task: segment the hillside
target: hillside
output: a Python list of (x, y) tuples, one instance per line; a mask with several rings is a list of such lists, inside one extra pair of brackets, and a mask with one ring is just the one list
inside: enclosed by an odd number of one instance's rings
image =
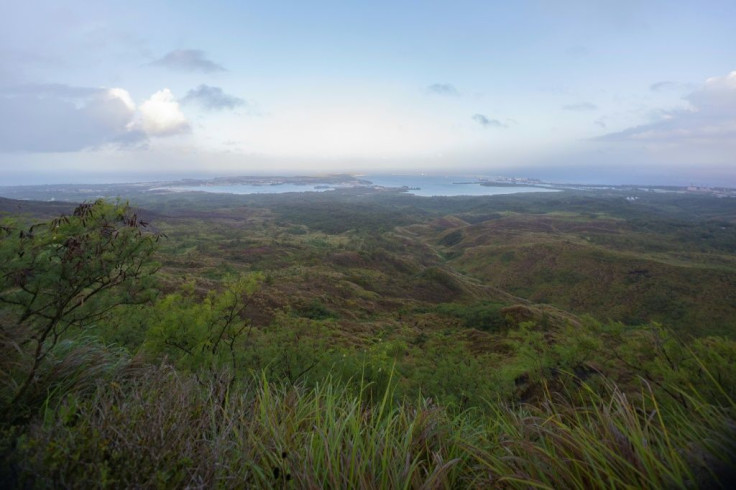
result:
[[(717, 485), (732, 477), (730, 435), (736, 386), (736, 206), (733, 200), (701, 196), (643, 193), (635, 203), (616, 192), (570, 192), (470, 198), (428, 198), (365, 189), (313, 194), (238, 196), (185, 193), (136, 196), (135, 208), (0, 200), (0, 211), (16, 219), (4, 225), (2, 316), (5, 383), (1, 389), (7, 438), (4, 453), (15, 473), (2, 476), (14, 484), (85, 486), (65, 458), (75, 453), (97, 477), (111, 471), (110, 485), (161, 486), (199, 485), (185, 475), (199, 475), (203, 486), (233, 484), (207, 464), (246, 464), (216, 448), (220, 442), (250, 455), (239, 481), (262, 487), (288, 482), (277, 475), (288, 468), (298, 487), (386, 486), (409, 481), (411, 487), (555, 486), (555, 481), (590, 487), (593, 481), (574, 446), (629, 438), (632, 456), (617, 462), (618, 442), (589, 449), (613, 483), (643, 487), (682, 486), (694, 481)], [(165, 439), (145, 443), (160, 450), (165, 476), (138, 460), (139, 470), (130, 474), (122, 463), (138, 446), (130, 441), (162, 427), (182, 426), (175, 442)], [(656, 428), (645, 421), (646, 437), (664, 444), (658, 449), (636, 443), (640, 410), (662, 417)], [(375, 445), (385, 437), (419, 438), (389, 455)], [(581, 460), (579, 473), (567, 475), (548, 458)], [(203, 431), (220, 434), (197, 449), (185, 442)], [(357, 437), (367, 459), (357, 458), (346, 445)], [(496, 448), (504, 447), (523, 459), (511, 465)], [(53, 335), (40, 342), (33, 329), (45, 325)], [(378, 463), (392, 480), (371, 480)], [(680, 445), (697, 444), (685, 452), (664, 442), (671, 435)], [(308, 434), (317, 426), (329, 451)], [(531, 421), (536, 417), (558, 420), (553, 428)], [(151, 252), (133, 268), (127, 263), (144, 250)], [(325, 404), (326, 420), (306, 407)], [(706, 434), (714, 434), (711, 446), (694, 442)], [(612, 424), (618, 432), (602, 434), (595, 428)], [(52, 299), (39, 310), (34, 300), (44, 295)], [(64, 301), (65, 282), (78, 289)], [(62, 322), (48, 324), (48, 307)], [(207, 425), (217, 412), (225, 425)], [(242, 439), (230, 440), (230, 430), (242, 431)], [(255, 425), (243, 421), (237, 413), (248, 413)], [(68, 217), (42, 224), (62, 212)], [(396, 458), (409, 466), (391, 467)]]
[[(163, 248), (170, 251), (164, 270), (176, 270), (175, 275), (214, 276), (227, 270), (261, 270), (276, 278), (273, 297), (310, 301), (317, 298), (342, 311), (345, 317), (359, 317), (366, 311), (390, 314), (406, 305), (483, 301), (548, 305), (578, 314), (590, 314), (603, 321), (614, 320), (633, 325), (656, 321), (690, 334), (734, 335), (736, 314), (736, 214), (733, 201), (705, 197), (653, 196), (632, 206), (619, 195), (571, 194), (567, 198), (544, 196), (477, 198), (416, 198), (400, 194), (365, 193), (357, 196), (349, 193), (308, 197), (220, 197), (223, 201), (210, 210), (197, 211), (203, 197), (173, 198), (167, 205), (177, 207), (157, 223), (171, 238)], [(290, 291), (278, 291), (288, 283)]]

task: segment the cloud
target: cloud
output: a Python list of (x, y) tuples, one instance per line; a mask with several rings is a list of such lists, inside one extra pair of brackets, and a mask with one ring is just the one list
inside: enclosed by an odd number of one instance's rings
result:
[(200, 50), (185, 49), (171, 51), (161, 58), (152, 62), (151, 65), (155, 66), (159, 66), (180, 71), (201, 72), (209, 73), (221, 71), (225, 71), (224, 67), (206, 58), (204, 52)]
[(108, 89), (95, 89), (55, 84), (43, 85), (28, 85), (15, 88), (0, 94), (0, 114), (4, 115), (0, 123), (0, 151), (62, 152), (75, 151), (114, 142), (127, 133), (135, 112), (135, 108), (127, 91), (118, 88)]
[(208, 110), (215, 110), (234, 109), (238, 107), (246, 105), (246, 101), (240, 98), (224, 93), (222, 89), (218, 87), (214, 87), (203, 84), (196, 88), (188, 91), (185, 97), (180, 101), (184, 104), (195, 103)]
[(582, 102), (584, 103), (570, 104), (566, 105), (562, 107), (563, 110), (570, 111), (594, 111), (598, 109), (597, 105), (587, 102)]
[(143, 131), (146, 135), (157, 136), (167, 136), (190, 132), (191, 128), (180, 108), (176, 99), (170, 90), (166, 88), (155, 93), (147, 100), (141, 104), (138, 111), (140, 116), (130, 125), (130, 129)]
[(678, 145), (692, 144), (710, 147), (710, 149), (733, 147), (736, 140), (736, 70), (725, 76), (709, 78), (702, 86), (683, 98), (690, 103), (688, 108), (664, 111), (658, 119), (651, 123), (629, 128), (622, 131), (608, 134), (595, 139), (599, 141), (658, 142)]
[(669, 81), (661, 81), (650, 85), (650, 91), (657, 92), (678, 92), (693, 91), (699, 88), (696, 84)]
[(74, 98), (85, 98), (102, 92), (106, 89), (87, 87), (81, 87), (55, 83), (47, 83), (45, 84), (26, 84), (9, 87), (2, 90), (3, 94), (8, 95), (27, 95), (51, 97)]
[(472, 119), (481, 125), (486, 128), (504, 128), (509, 127), (503, 123), (496, 119), (490, 119), (482, 114), (473, 114)]
[(0, 90), (0, 152), (70, 152), (110, 145), (117, 147), (141, 146), (147, 143), (150, 137), (171, 135), (190, 131), (190, 127), (171, 92), (167, 89), (158, 92), (138, 107), (124, 88), (100, 88), (78, 87), (60, 84), (29, 84)]
[(707, 79), (703, 87), (683, 97), (693, 105), (696, 111), (705, 111), (712, 114), (718, 114), (732, 118), (736, 118), (736, 71), (732, 71), (728, 75), (721, 77), (714, 77)]
[(140, 149), (146, 149), (149, 147), (150, 139), (148, 134), (141, 130), (128, 126), (126, 131), (123, 133), (118, 135), (109, 142), (119, 149), (129, 149), (133, 148)]
[(446, 83), (435, 83), (427, 87), (430, 92), (438, 95), (453, 96), (459, 96), (459, 92), (452, 84)]
[(660, 92), (678, 89), (682, 86), (676, 82), (666, 81), (661, 81), (651, 85), (650, 88), (651, 91)]

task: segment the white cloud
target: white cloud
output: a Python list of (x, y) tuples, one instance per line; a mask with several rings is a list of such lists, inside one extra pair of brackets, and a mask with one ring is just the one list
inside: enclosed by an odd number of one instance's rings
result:
[(0, 112), (3, 116), (0, 122), (0, 151), (61, 152), (76, 151), (118, 142), (124, 137), (126, 144), (134, 143), (139, 137), (131, 139), (128, 128), (135, 114), (135, 107), (129, 94), (123, 88), (97, 89), (56, 84), (28, 85), (0, 93)]
[(191, 129), (172, 93), (167, 88), (155, 93), (138, 107), (129, 93), (123, 88), (100, 88), (78, 87), (56, 84), (29, 84), (3, 90), (0, 95), (0, 152), (73, 152), (91, 148), (96, 149), (109, 145), (113, 147), (138, 146), (147, 142), (150, 137), (165, 136), (187, 132)]
[(700, 88), (685, 96), (684, 100), (689, 101), (689, 107), (682, 109), (663, 111), (659, 119), (654, 122), (626, 129), (622, 131), (601, 136), (598, 140), (605, 141), (653, 142), (674, 145), (692, 144), (709, 145), (711, 151), (716, 147), (733, 147), (736, 140), (736, 71), (732, 71), (727, 76), (708, 78)]
[(688, 102), (687, 107), (661, 111), (653, 122), (632, 127), (589, 140), (596, 143), (598, 150), (619, 158), (621, 162), (650, 166), (661, 165), (664, 169), (685, 168), (692, 174), (710, 169), (722, 168), (723, 172), (733, 175), (734, 157), (736, 153), (736, 70), (724, 76), (709, 78), (696, 90), (682, 98)]
[(138, 111), (139, 115), (138, 119), (130, 125), (130, 129), (140, 129), (146, 134), (152, 136), (167, 136), (189, 132), (191, 128), (186, 118), (181, 110), (178, 102), (170, 90), (166, 88), (155, 93), (147, 100), (141, 104)]
[(707, 79), (703, 87), (685, 97), (693, 106), (694, 110), (702, 112), (706, 111), (714, 115), (719, 115), (731, 118), (736, 119), (736, 71), (732, 71), (728, 75), (721, 77), (714, 77)]
[(125, 90), (121, 88), (112, 88), (107, 91), (107, 95), (111, 98), (118, 99), (124, 103), (127, 108), (131, 111), (135, 111), (135, 104), (132, 98), (129, 93)]
[(135, 114), (135, 106), (128, 92), (123, 89), (118, 88), (114, 88), (99, 92), (89, 100), (82, 110), (83, 114), (88, 117), (91, 121), (116, 134), (124, 132)]

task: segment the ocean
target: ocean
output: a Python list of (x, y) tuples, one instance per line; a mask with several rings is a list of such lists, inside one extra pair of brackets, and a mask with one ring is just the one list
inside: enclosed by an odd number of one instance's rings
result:
[[(475, 196), (496, 195), (531, 192), (556, 192), (556, 190), (544, 187), (527, 185), (505, 185), (493, 186), (481, 185), (482, 181), (475, 177), (449, 175), (445, 176), (429, 175), (387, 175), (360, 175), (359, 179), (369, 181), (375, 186), (390, 188), (406, 188), (407, 193), (422, 197), (443, 196)], [(355, 187), (351, 185), (333, 185), (324, 183), (306, 184), (281, 183), (273, 185), (234, 184), (197, 186), (184, 186), (168, 187), (169, 190), (184, 191), (200, 191), (216, 193), (249, 194), (271, 194), (295, 192), (324, 192), (343, 187)]]

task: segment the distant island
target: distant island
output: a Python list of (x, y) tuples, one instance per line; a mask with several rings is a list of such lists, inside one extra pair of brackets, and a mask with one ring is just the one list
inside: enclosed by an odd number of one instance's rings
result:
[[(341, 173), (307, 176), (237, 176), (196, 179), (189, 178), (174, 180), (112, 184), (68, 184), (0, 186), (0, 196), (12, 199), (77, 202), (102, 198), (190, 192), (231, 193), (230, 187), (247, 187), (255, 193), (324, 192), (339, 190), (343, 192), (358, 191), (400, 192), (407, 193), (424, 190), (426, 186), (431, 186), (439, 180), (444, 179), (444, 188), (474, 186), (500, 188), (518, 188), (520, 192), (538, 188), (541, 193), (553, 190), (606, 191), (624, 192), (628, 194), (635, 192), (658, 192), (707, 194), (719, 197), (736, 197), (736, 189), (724, 187), (684, 186), (582, 184), (572, 183), (554, 183), (526, 177), (435, 177), (424, 175), (405, 175), (393, 176), (386, 182), (382, 175), (370, 176)], [(465, 191), (447, 195), (466, 195)], [(247, 194), (248, 188), (235, 193)]]

